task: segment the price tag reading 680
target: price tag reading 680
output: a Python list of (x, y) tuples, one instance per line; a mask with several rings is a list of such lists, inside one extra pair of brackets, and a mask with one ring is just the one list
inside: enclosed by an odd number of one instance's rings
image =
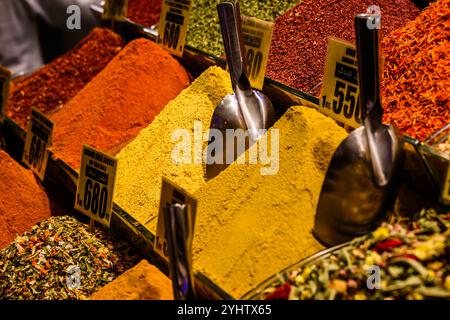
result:
[(159, 23), (157, 43), (161, 45), (166, 50), (172, 54), (181, 57), (183, 53), (185, 41), (192, 4), (192, 0), (164, 0), (162, 6)]
[(359, 88), (357, 79), (358, 75), (355, 45), (331, 37), (328, 42), (327, 55), (324, 78), (322, 89), (320, 111), (341, 122), (354, 128), (359, 127), (362, 122), (359, 101)]
[(76, 196), (75, 209), (85, 214), (92, 219), (108, 227), (110, 226), (113, 195), (117, 164), (117, 160), (89, 146), (85, 145), (82, 152), (82, 158)]

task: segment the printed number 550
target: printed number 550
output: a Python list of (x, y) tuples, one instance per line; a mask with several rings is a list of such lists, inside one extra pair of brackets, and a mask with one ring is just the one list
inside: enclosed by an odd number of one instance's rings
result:
[(341, 114), (343, 111), (343, 115), (348, 119), (354, 118), (357, 123), (361, 123), (360, 111), (359, 100), (356, 96), (357, 88), (349, 84), (348, 85), (340, 81), (336, 81), (335, 91), (334, 93), (335, 99), (333, 99), (333, 111), (337, 114)]

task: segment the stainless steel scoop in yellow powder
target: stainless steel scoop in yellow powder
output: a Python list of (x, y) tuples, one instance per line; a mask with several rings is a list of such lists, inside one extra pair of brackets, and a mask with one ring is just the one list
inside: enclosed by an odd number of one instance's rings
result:
[[(241, 17), (238, 3), (225, 2), (217, 5), (222, 34), (234, 93), (226, 96), (216, 108), (212, 117), (210, 128), (219, 130), (222, 134), (223, 139), (222, 146), (213, 148), (214, 137), (210, 135), (210, 143), (208, 147), (206, 173), (208, 178), (212, 178), (217, 175), (239, 156), (238, 151), (242, 152), (245, 150), (239, 150), (235, 144), (229, 144), (234, 147), (227, 148), (226, 137), (226, 129), (232, 129), (234, 130), (241, 129), (248, 132), (247, 143), (247, 147), (260, 138), (263, 133), (260, 129), (267, 129), (273, 125), (276, 120), (273, 106), (271, 102), (262, 92), (252, 89), (248, 78), (246, 74), (245, 55), (245, 51), (241, 31)], [(214, 162), (213, 159), (221, 159), (221, 163)]]

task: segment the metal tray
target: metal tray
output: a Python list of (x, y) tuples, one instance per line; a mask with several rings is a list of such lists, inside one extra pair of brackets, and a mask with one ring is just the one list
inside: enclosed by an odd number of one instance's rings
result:
[(242, 296), (239, 300), (264, 300), (264, 291), (270, 287), (273, 287), (274, 285), (281, 284), (282, 274), (288, 274), (295, 270), (308, 266), (312, 265), (322, 260), (327, 258), (335, 252), (349, 245), (351, 241), (324, 250), (312, 255), (311, 256), (293, 264), (284, 269), (265, 280), (254, 289), (251, 290)]

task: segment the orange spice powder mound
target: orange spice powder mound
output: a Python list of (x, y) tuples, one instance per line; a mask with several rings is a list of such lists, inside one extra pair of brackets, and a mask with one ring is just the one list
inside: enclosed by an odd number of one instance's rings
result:
[(146, 260), (143, 260), (132, 268), (128, 270), (110, 283), (101, 288), (90, 297), (90, 300), (173, 300), (173, 293), (171, 280), (167, 277), (153, 265), (149, 264)]
[(9, 243), (13, 241), (16, 235), (21, 234), (27, 231), (34, 225), (51, 216), (51, 209), (49, 200), (46, 194), (39, 184), (32, 171), (25, 168), (20, 165), (5, 152), (0, 149), (0, 175), (1, 179), (0, 184), (0, 248), (6, 247)]
[(95, 148), (114, 154), (138, 134), (140, 130), (149, 125), (169, 101), (173, 99), (185, 88), (189, 85), (189, 76), (186, 70), (169, 54), (154, 43), (145, 39), (138, 39), (129, 43), (110, 63), (105, 69), (101, 72), (59, 111), (51, 117), (55, 122), (55, 127), (52, 150), (57, 158), (60, 158), (73, 167), (78, 169), (81, 159), (82, 144), (88, 144)]

